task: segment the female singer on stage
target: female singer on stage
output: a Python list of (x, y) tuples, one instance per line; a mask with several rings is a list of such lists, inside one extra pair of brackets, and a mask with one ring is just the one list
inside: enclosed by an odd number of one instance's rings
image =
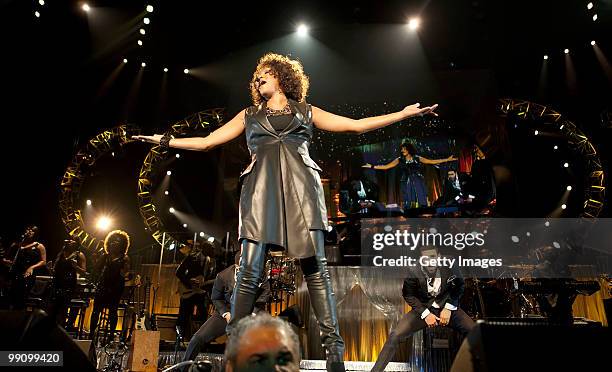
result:
[(38, 269), (45, 267), (46, 263), (46, 250), (44, 245), (37, 241), (39, 230), (37, 226), (28, 226), (25, 231), (20, 243), (13, 243), (10, 250), (12, 255), (12, 260), (7, 261), (10, 265), (10, 279), (11, 281), (9, 293), (9, 302), (13, 309), (21, 310), (25, 308), (25, 302), (28, 295), (35, 282), (37, 268)]
[(310, 157), (308, 149), (312, 139), (314, 126), (325, 131), (362, 133), (383, 127), (413, 116), (432, 113), (437, 106), (419, 108), (419, 104), (408, 106), (399, 112), (356, 120), (327, 112), (306, 102), (309, 81), (300, 62), (281, 55), (270, 53), (260, 59), (253, 75), (250, 86), (253, 105), (243, 110), (227, 123), (204, 138), (200, 137), (174, 139), (167, 136), (134, 136), (135, 139), (180, 149), (208, 151), (237, 137), (244, 131), (251, 156), (251, 162), (240, 175), (241, 189), (239, 211), (239, 238), (243, 252), (233, 299), (229, 332), (239, 320), (252, 312), (264, 271), (266, 254), (269, 249), (283, 249), (290, 256), (298, 258), (306, 281), (312, 306), (319, 324), (322, 341), (327, 353), (327, 369), (343, 371), (344, 343), (339, 333), (335, 299), (326, 265), (324, 249), (324, 231), (327, 227), (327, 216), (322, 185), (319, 174), (322, 170)]
[(401, 156), (384, 165), (376, 165), (366, 164), (362, 167), (367, 168), (381, 170), (387, 170), (398, 166), (400, 170), (400, 181), (403, 205), (404, 209), (423, 207), (427, 207), (427, 195), (424, 176), (423, 175), (423, 164), (427, 164), (434, 165), (456, 160), (457, 158), (451, 156), (447, 158), (433, 160), (417, 155), (414, 145), (407, 143), (401, 143), (400, 148)]
[[(130, 244), (130, 237), (125, 231), (119, 230), (115, 230), (108, 233), (104, 241), (104, 246), (105, 254), (102, 259), (100, 275), (96, 289), (96, 294), (94, 300), (94, 306), (90, 321), (90, 339), (95, 339), (95, 333), (98, 325), (101, 312), (104, 308), (108, 308), (108, 317), (109, 327), (111, 335), (114, 333), (118, 320), (118, 316), (117, 312), (119, 303), (125, 287), (125, 278), (129, 269), (129, 258), (127, 254)], [(107, 341), (112, 340), (112, 338), (107, 337)]]

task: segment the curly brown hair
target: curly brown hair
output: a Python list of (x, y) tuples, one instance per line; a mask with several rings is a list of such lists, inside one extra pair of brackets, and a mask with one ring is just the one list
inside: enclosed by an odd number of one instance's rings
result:
[(273, 53), (267, 53), (259, 59), (257, 66), (253, 74), (250, 84), (251, 97), (254, 105), (258, 105), (266, 100), (259, 92), (257, 88), (256, 81), (258, 73), (264, 68), (270, 68), (272, 74), (279, 82), (280, 88), (287, 98), (300, 102), (306, 98), (309, 86), (309, 78), (304, 72), (302, 64), (298, 60), (290, 59), (289, 57)]
[(123, 251), (124, 256), (127, 253), (130, 246), (130, 237), (126, 231), (120, 230), (113, 230), (106, 235), (104, 242), (104, 249), (107, 254), (111, 254), (111, 249), (115, 249), (117, 253), (121, 253), (120, 250)]

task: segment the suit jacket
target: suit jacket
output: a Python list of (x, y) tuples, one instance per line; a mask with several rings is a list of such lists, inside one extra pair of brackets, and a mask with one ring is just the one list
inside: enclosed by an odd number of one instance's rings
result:
[(439, 291), (436, 296), (431, 296), (428, 292), (426, 275), (418, 268), (413, 271), (413, 275), (405, 279), (403, 284), (402, 293), (405, 300), (414, 310), (420, 313), (431, 307), (434, 301), (442, 308), (448, 303), (459, 308), (459, 302), (464, 290), (464, 281), (458, 272), (451, 272), (451, 270), (445, 267), (440, 267), (441, 283)]
[[(231, 310), (231, 299), (235, 285), (235, 269), (236, 265), (233, 264), (216, 275), (212, 291), (211, 298), (216, 310), (221, 315)], [(255, 304), (255, 311), (264, 309), (270, 295), (270, 284), (267, 278), (260, 287), (260, 292)]]

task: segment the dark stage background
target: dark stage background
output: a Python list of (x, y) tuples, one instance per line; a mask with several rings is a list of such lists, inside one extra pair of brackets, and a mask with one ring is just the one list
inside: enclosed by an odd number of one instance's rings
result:
[[(575, 123), (594, 142), (605, 170), (609, 170), (611, 129), (601, 125), (600, 112), (612, 109), (611, 76), (603, 71), (589, 42), (597, 39), (597, 47), (609, 58), (611, 50), (612, 1), (596, 1), (598, 21), (594, 23), (584, 1), (339, 1), (335, 2), (279, 1), (239, 3), (190, 1), (157, 2), (141, 48), (136, 43), (146, 1), (95, 1), (89, 14), (83, 14), (76, 1), (48, 2), (37, 19), (33, 15), (37, 1), (0, 1), (0, 50), (2, 144), (0, 148), (2, 163), (2, 221), (0, 233), (5, 244), (15, 239), (27, 223), (39, 224), (50, 255), (55, 256), (65, 235), (58, 209), (59, 181), (75, 150), (103, 129), (126, 123), (137, 125), (145, 133), (156, 133), (192, 113), (214, 107), (225, 107), (229, 118), (250, 104), (247, 86), (258, 58), (267, 51), (289, 54), (301, 60), (312, 82), (308, 102), (325, 109), (354, 117), (387, 113), (415, 102), (440, 104), (439, 113), (453, 137), (470, 139), (484, 132), (494, 135), (494, 162), (513, 171), (510, 184), (499, 197), (499, 211), (506, 216), (545, 216), (558, 202), (567, 183), (582, 184), (579, 165), (570, 176), (558, 166), (563, 157), (579, 162), (571, 152), (552, 154), (550, 138), (536, 138), (520, 131), (501, 132), (495, 105), (498, 98), (509, 97), (549, 105)], [(207, 154), (187, 153), (164, 164), (173, 171), (171, 203), (191, 216), (198, 216), (186, 231), (206, 231), (218, 239), (228, 230), (234, 233), (237, 227), (237, 174), (249, 161), (243, 137), (223, 149)], [(129, 144), (122, 153), (101, 160), (83, 186), (81, 201), (92, 199), (96, 210), (112, 211), (118, 226), (131, 232), (137, 250), (153, 245), (136, 208), (136, 182), (141, 161), (148, 148), (142, 144)], [(367, 143), (382, 143), (403, 137), (431, 141), (430, 132), (392, 126), (373, 137), (363, 137), (358, 144), (347, 135), (322, 134), (324, 143), (334, 143), (335, 151), (313, 145), (313, 157), (330, 170), (335, 159), (351, 164), (392, 158), (391, 145), (364, 155), (346, 156)], [(406, 30), (406, 17), (419, 12), (423, 24), (417, 33)], [(569, 199), (568, 217), (582, 205), (579, 188)], [(311, 25), (309, 35), (302, 39), (293, 32), (300, 21)], [(176, 218), (164, 212), (162, 218), (172, 229), (183, 230)], [(574, 73), (568, 72), (562, 49), (569, 48)], [(601, 216), (610, 217), (609, 194)], [(547, 70), (543, 72), (544, 54), (549, 55)], [(449, 155), (442, 149), (427, 155)], [(223, 167), (225, 179), (218, 176), (218, 168)], [(93, 225), (95, 214), (85, 219)]]

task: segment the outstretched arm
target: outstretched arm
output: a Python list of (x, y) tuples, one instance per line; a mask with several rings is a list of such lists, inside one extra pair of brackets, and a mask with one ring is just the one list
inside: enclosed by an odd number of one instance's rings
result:
[(429, 164), (434, 165), (443, 163), (456, 160), (458, 159), (452, 155), (447, 158), (441, 159), (430, 159), (419, 156), (419, 160), (424, 164)]
[[(245, 110), (242, 110), (231, 120), (205, 137), (174, 138), (170, 140), (169, 145), (171, 147), (185, 150), (204, 151), (208, 151), (218, 146), (228, 142), (239, 136), (244, 131), (244, 116)], [(156, 144), (160, 142), (162, 135), (157, 134), (152, 136), (139, 135), (131, 137), (134, 139)]]
[(330, 113), (312, 105), (313, 117), (313, 121), (316, 127), (323, 130), (334, 132), (347, 132), (359, 134), (384, 127), (402, 120), (415, 116), (429, 114), (437, 115), (434, 111), (438, 105), (436, 104), (432, 106), (421, 108), (419, 103), (405, 107), (402, 111), (383, 115), (359, 119), (354, 119)]
[(393, 168), (399, 164), (399, 160), (400, 159), (396, 158), (395, 159), (388, 163), (383, 165), (373, 165), (368, 163), (362, 166), (364, 168), (374, 169), (379, 170), (387, 170)]

